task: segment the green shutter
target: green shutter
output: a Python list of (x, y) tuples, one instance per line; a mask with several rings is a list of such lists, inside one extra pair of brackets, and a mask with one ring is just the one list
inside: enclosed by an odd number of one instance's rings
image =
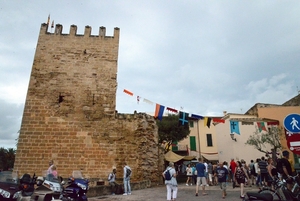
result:
[(197, 151), (196, 148), (196, 137), (194, 136), (190, 136), (190, 150), (193, 151)]

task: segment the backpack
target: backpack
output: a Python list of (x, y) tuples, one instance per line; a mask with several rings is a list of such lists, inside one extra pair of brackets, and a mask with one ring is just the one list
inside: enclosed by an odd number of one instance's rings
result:
[(283, 168), (283, 164), (282, 159), (278, 159), (276, 166), (276, 169), (278, 173), (283, 174), (284, 173)]
[(126, 178), (130, 176), (132, 171), (130, 170), (132, 169), (126, 168)]
[(171, 177), (170, 170), (166, 170), (165, 175), (164, 173), (165, 179), (166, 180), (171, 180)]
[(238, 179), (245, 179), (246, 175), (245, 177), (245, 172), (244, 172), (242, 167), (236, 169), (235, 178)]

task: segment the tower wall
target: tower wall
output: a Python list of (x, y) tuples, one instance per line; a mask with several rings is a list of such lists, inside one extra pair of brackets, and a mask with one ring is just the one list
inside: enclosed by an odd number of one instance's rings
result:
[(153, 117), (145, 114), (133, 114), (129, 115), (119, 114), (115, 111), (116, 107), (117, 69), (119, 39), (120, 29), (115, 27), (113, 36), (106, 36), (106, 27), (100, 27), (98, 36), (91, 35), (91, 27), (86, 26), (83, 35), (77, 35), (77, 26), (71, 25), (69, 34), (62, 34), (63, 26), (57, 24), (53, 33), (48, 32), (48, 24), (42, 24), (34, 58), (21, 126), (14, 169), (22, 173), (35, 173), (39, 175), (48, 168), (48, 161), (52, 159), (57, 166), (59, 175), (69, 177), (73, 170), (81, 170), (86, 177), (106, 180), (113, 166), (118, 169), (118, 177), (122, 177), (123, 165), (125, 160), (133, 170), (133, 180), (148, 180), (154, 182), (158, 182), (162, 163), (157, 144), (157, 127)]

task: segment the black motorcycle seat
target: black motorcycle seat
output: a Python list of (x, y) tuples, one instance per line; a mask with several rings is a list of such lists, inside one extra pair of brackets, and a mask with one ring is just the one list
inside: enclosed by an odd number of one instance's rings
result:
[(268, 201), (273, 201), (273, 197), (271, 193), (262, 193), (252, 192), (248, 192), (246, 193), (250, 201), (251, 200), (255, 200)]

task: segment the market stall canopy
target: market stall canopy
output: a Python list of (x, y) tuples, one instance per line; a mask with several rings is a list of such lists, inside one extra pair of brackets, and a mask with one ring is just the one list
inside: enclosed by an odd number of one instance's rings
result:
[(195, 156), (182, 156), (175, 153), (171, 151), (167, 152), (164, 156), (165, 160), (171, 162), (176, 162), (183, 159), (184, 160), (192, 160), (196, 158)]

